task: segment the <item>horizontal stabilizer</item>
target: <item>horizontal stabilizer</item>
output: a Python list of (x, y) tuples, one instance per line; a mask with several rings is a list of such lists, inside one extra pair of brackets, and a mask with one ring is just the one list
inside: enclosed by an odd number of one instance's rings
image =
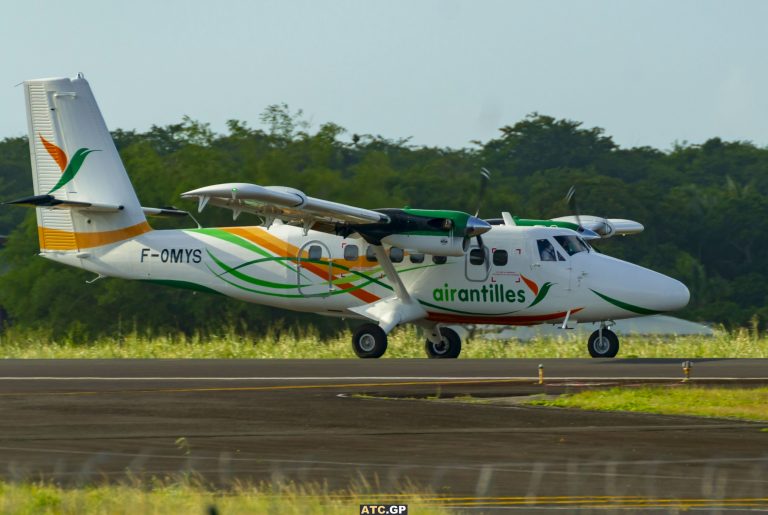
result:
[(18, 205), (28, 207), (44, 207), (56, 209), (70, 209), (86, 211), (103, 212), (118, 212), (123, 210), (124, 206), (120, 205), (97, 203), (93, 202), (59, 199), (52, 195), (36, 195), (5, 202), (3, 204), (12, 205)]
[(177, 209), (171, 206), (162, 208), (146, 207), (142, 206), (142, 209), (145, 215), (145, 216), (164, 217), (184, 217), (189, 216), (189, 212), (187, 211)]

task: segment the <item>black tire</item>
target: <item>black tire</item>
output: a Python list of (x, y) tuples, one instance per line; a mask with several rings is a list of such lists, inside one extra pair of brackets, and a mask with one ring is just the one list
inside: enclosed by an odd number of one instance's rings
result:
[(429, 340), (425, 341), (425, 350), (429, 358), (434, 359), (448, 359), (457, 358), (461, 351), (461, 346), (462, 344), (460, 336), (452, 329), (444, 327), (440, 329), (442, 340), (440, 344), (436, 345)]
[(592, 358), (612, 358), (616, 356), (619, 351), (619, 338), (614, 332), (608, 329), (602, 329), (602, 340), (600, 340), (600, 330), (595, 331), (589, 336), (587, 348)]
[(372, 323), (366, 323), (359, 327), (355, 332), (352, 339), (352, 346), (355, 353), (359, 358), (379, 358), (384, 354), (387, 348), (387, 336), (383, 329), (377, 325)]

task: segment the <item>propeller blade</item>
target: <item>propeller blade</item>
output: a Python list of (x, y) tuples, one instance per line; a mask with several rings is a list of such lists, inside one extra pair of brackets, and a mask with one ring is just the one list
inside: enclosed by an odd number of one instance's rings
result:
[(583, 232), (584, 228), (581, 222), (580, 212), (576, 200), (576, 190), (575, 185), (572, 185), (568, 191), (565, 198), (569, 209), (574, 213), (578, 227), (579, 227), (579, 232)]
[(481, 209), (484, 198), (491, 176), (491, 172), (485, 168), (481, 168), (481, 182), (479, 191), (478, 196), (478, 202), (476, 210), (474, 216), (478, 217)]

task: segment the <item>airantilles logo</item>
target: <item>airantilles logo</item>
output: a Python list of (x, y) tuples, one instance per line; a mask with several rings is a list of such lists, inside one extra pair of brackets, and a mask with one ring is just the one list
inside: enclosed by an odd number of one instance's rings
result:
[(86, 148), (81, 148), (77, 150), (71, 160), (69, 160), (64, 150), (47, 140), (40, 134), (40, 139), (49, 155), (52, 157), (62, 171), (62, 175), (57, 183), (48, 193), (49, 195), (56, 191), (69, 182), (76, 176), (87, 156), (92, 152), (99, 151)]
[[(528, 297), (525, 288), (511, 289), (501, 283), (484, 285), (480, 288), (451, 288), (447, 282), (443, 287), (433, 289), (433, 300), (440, 302), (458, 302), (465, 303), (469, 302), (482, 303), (525, 303)], [(540, 287), (533, 281), (520, 274), (520, 278), (534, 296), (533, 302), (527, 307), (532, 307), (544, 300), (554, 283), (546, 282)]]

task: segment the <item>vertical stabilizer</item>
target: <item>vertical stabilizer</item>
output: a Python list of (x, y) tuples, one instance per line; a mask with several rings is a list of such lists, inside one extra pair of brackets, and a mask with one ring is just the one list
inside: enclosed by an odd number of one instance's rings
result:
[[(58, 207), (36, 207), (41, 251), (73, 251), (101, 246), (131, 238), (150, 230), (133, 188), (88, 84), (81, 75), (76, 78), (60, 78), (31, 80), (24, 83), (27, 105), (28, 129), (35, 196), (53, 196), (53, 204), (63, 201)], [(88, 203), (102, 208), (87, 208)]]

